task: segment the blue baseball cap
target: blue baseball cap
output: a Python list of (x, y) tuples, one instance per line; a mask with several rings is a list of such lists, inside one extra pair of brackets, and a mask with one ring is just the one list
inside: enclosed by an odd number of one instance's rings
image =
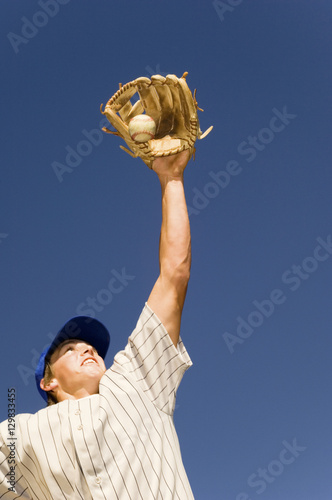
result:
[(67, 321), (63, 327), (59, 331), (50, 345), (44, 349), (39, 359), (35, 372), (35, 376), (37, 388), (40, 394), (47, 403), (47, 392), (41, 389), (40, 383), (44, 376), (45, 368), (45, 364), (50, 358), (53, 353), (62, 342), (69, 339), (78, 339), (88, 343), (94, 347), (100, 356), (104, 359), (106, 355), (110, 342), (110, 334), (106, 327), (99, 321), (87, 316), (78, 316)]

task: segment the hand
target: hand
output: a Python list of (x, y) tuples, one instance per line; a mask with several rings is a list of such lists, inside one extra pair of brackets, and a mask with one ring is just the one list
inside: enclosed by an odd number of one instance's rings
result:
[(152, 168), (157, 174), (159, 177), (163, 177), (182, 178), (184, 170), (190, 158), (190, 154), (189, 150), (185, 150), (181, 152), (171, 156), (157, 158), (153, 161)]

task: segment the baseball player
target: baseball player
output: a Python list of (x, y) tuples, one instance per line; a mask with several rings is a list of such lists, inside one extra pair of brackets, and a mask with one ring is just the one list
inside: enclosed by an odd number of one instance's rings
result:
[(15, 433), (8, 436), (8, 421), (0, 423), (0, 499), (12, 500), (17, 499), (52, 500), (68, 499), (97, 500), (143, 500), (194, 499), (182, 461), (179, 444), (173, 421), (176, 392), (183, 375), (192, 363), (180, 337), (181, 318), (190, 273), (191, 257), (190, 229), (183, 182), (184, 170), (193, 151), (192, 146), (151, 159), (142, 158), (157, 174), (161, 184), (162, 202), (162, 220), (159, 251), (160, 273), (124, 350), (116, 354), (112, 366), (106, 370), (104, 360), (110, 341), (109, 331), (98, 320), (82, 316), (71, 319), (60, 330), (51, 344), (41, 355), (36, 371), (37, 388), (48, 405), (35, 414), (21, 414), (15, 416)]

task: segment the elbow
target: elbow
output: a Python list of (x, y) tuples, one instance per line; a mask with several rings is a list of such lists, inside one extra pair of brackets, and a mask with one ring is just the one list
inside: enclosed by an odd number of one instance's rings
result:
[(182, 262), (177, 265), (171, 264), (165, 266), (162, 273), (167, 280), (171, 283), (174, 288), (180, 291), (182, 290), (186, 290), (190, 277), (190, 259), (186, 259), (186, 260)]
[(190, 269), (186, 269), (188, 270), (182, 270), (176, 273), (174, 277), (173, 278), (175, 287), (180, 290), (186, 290), (189, 282), (190, 276)]

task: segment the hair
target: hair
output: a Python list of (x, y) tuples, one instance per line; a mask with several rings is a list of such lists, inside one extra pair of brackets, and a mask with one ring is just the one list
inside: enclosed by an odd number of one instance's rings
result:
[[(44, 381), (44, 385), (47, 385), (52, 379), (54, 377), (51, 364), (50, 362), (45, 362)], [(47, 406), (50, 406), (58, 403), (58, 402), (55, 396), (52, 392), (53, 391), (47, 391)]]

